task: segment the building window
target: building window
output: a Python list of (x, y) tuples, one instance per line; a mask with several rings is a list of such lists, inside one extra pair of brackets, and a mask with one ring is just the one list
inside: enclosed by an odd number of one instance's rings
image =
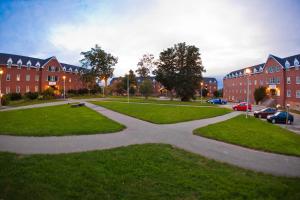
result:
[(11, 79), (11, 78), (10, 74), (7, 74), (6, 77), (6, 81), (10, 81)]
[(287, 90), (287, 97), (291, 97), (291, 90)]
[(254, 80), (254, 85), (257, 85), (257, 80)]
[(35, 92), (38, 92), (39, 87), (37, 86), (35, 86)]
[(27, 70), (30, 70), (31, 64), (31, 62), (29, 60), (26, 65), (27, 65)]
[(28, 74), (26, 74), (26, 81), (30, 81), (30, 75)]
[(70, 84), (72, 80), (71, 79), (70, 77), (69, 80)]
[(20, 74), (17, 74), (16, 79), (16, 81), (20, 81)]
[(296, 84), (300, 84), (300, 76), (296, 76)]
[(10, 87), (6, 87), (6, 94), (9, 94), (10, 92)]
[(39, 75), (35, 75), (35, 81), (39, 81)]
[(49, 81), (53, 82), (58, 81), (58, 77), (56, 76), (48, 76), (47, 79), (47, 81)]
[(29, 92), (30, 92), (30, 90), (29, 86), (26, 86), (26, 93)]
[(20, 86), (16, 86), (16, 93), (20, 93)]
[(7, 62), (7, 68), (11, 68), (12, 64), (12, 59), (10, 57)]
[(22, 63), (21, 59), (19, 59), (17, 63), (17, 68), (20, 69), (21, 69)]
[(291, 82), (291, 78), (289, 77), (287, 77), (287, 84), (290, 84)]
[(262, 80), (260, 80), (260, 85), (263, 85), (264, 83), (264, 81)]
[(37, 66), (36, 69), (36, 71), (39, 71), (40, 69), (41, 68)]
[(296, 98), (300, 98), (300, 90), (297, 90), (296, 93)]

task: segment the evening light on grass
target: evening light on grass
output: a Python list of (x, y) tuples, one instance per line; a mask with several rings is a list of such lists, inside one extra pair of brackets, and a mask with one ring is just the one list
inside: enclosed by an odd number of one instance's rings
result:
[(194, 132), (195, 134), (214, 139), (247, 147), (260, 150), (271, 152), (300, 156), (300, 136), (292, 132), (275, 125), (266, 122), (253, 117), (245, 118), (245, 115), (240, 115), (236, 117), (223, 122), (206, 126), (195, 130)]
[(113, 102), (105, 102), (99, 101), (97, 102), (90, 102), (92, 103), (130, 116), (147, 121), (158, 124), (163, 124), (174, 123), (199, 119), (209, 118), (217, 116), (226, 114), (231, 112), (230, 110), (225, 108), (211, 107), (196, 107), (190, 106), (168, 105), (146, 104), (137, 103)]
[(71, 108), (70, 105), (61, 105), (59, 106), (52, 106), (40, 108), (28, 109), (0, 112), (0, 128), (0, 134), (11, 135), (34, 136), (49, 136), (74, 135), (78, 135), (102, 133), (116, 132), (122, 130), (124, 126), (107, 118), (100, 114), (86, 107)]
[(246, 170), (217, 162), (167, 145), (155, 144), (145, 144), (100, 151), (54, 155), (34, 155), (28, 156), (5, 153), (0, 153), (0, 163), (1, 167), (0, 176), (0, 199), (93, 199), (218, 199), (300, 199), (300, 178), (293, 178), (275, 177)]

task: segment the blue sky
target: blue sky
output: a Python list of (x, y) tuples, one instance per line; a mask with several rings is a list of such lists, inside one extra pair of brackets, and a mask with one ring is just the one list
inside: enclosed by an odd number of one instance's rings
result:
[(296, 0), (259, 0), (249, 1), (227, 0), (212, 1), (204, 0), (150, 0), (146, 1), (132, 0), (99, 0), (79, 1), (74, 0), (64, 1), (58, 0), (12, 1), (0, 0), (0, 52), (18, 54), (44, 58), (55, 56), (62, 62), (73, 64), (79, 64), (80, 52), (85, 51), (97, 44), (118, 57), (119, 61), (115, 71), (116, 76), (122, 75), (130, 69), (136, 69), (136, 65), (140, 57), (145, 53), (152, 53), (157, 57), (161, 51), (178, 42), (185, 42), (199, 47), (202, 54), (203, 63), (207, 70), (206, 76), (215, 76), (220, 80), (227, 73), (233, 70), (264, 62), (269, 54), (273, 54), (283, 57), (300, 53), (300, 1)]

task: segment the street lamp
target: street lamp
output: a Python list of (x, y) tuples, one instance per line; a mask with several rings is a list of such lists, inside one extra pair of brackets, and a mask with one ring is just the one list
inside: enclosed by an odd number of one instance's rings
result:
[(127, 80), (127, 95), (128, 99), (127, 100), (129, 104), (129, 75), (128, 73)]
[(2, 105), (2, 93), (1, 86), (2, 78), (3, 70), (4, 69), (0, 68), (0, 108)]
[(61, 77), (63, 78), (64, 83), (63, 87), (64, 85), (64, 96), (63, 94), (65, 100), (65, 84), (66, 76)]
[(200, 85), (200, 93), (201, 103), (202, 105), (202, 90), (203, 82), (201, 82)]
[(286, 117), (286, 128), (288, 124), (289, 110), (290, 104), (287, 104), (286, 107), (287, 114)]
[(248, 118), (249, 110), (248, 106), (249, 108), (249, 79), (251, 72), (251, 71), (248, 67), (245, 71), (245, 73), (247, 77), (247, 101), (246, 114), (246, 118)]

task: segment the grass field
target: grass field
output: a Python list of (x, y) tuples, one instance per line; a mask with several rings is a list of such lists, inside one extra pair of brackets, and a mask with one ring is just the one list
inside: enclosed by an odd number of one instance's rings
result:
[(166, 105), (148, 104), (132, 103), (112, 102), (108, 102), (100, 101), (96, 102), (92, 101), (91, 103), (102, 106), (107, 108), (130, 116), (147, 121), (158, 124), (164, 124), (180, 122), (213, 117), (226, 114), (232, 112), (228, 109), (215, 107), (203, 107), (181, 106)]
[(280, 127), (252, 117), (246, 119), (244, 114), (220, 123), (210, 125), (195, 130), (194, 133), (198, 135), (239, 145), (251, 148), (265, 151), (291, 155), (300, 156), (300, 136), (294, 133)]
[(58, 106), (54, 106), (39, 108), (28, 109), (11, 111), (0, 112), (0, 134), (12, 135), (35, 136), (48, 136), (53, 135), (57, 136), (66, 135), (72, 135), (89, 134), (102, 133), (115, 132), (123, 129), (125, 127), (109, 119), (90, 109), (86, 107), (71, 108), (70, 105), (62, 105)]
[(137, 145), (108, 150), (80, 153), (53, 155), (36, 155), (30, 156), (0, 153), (0, 199), (73, 199), (154, 199), (239, 199), (277, 199), (281, 200), (300, 199), (300, 179), (286, 178), (260, 174), (217, 162), (174, 148), (169, 145), (146, 144), (144, 145)]

